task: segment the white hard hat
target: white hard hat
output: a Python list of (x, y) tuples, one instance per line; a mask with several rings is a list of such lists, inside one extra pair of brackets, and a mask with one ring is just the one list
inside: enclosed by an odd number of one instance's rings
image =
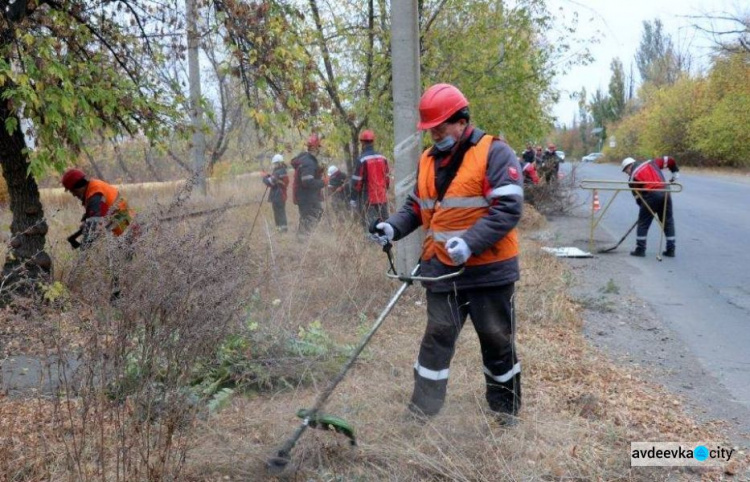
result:
[(622, 161), (621, 166), (622, 171), (624, 172), (627, 167), (635, 163), (637, 161), (629, 156)]
[(274, 164), (283, 162), (283, 156), (280, 154), (275, 154), (272, 159), (271, 163)]
[(338, 169), (335, 165), (331, 165), (328, 169), (327, 174), (329, 176), (333, 175), (334, 173), (338, 171)]

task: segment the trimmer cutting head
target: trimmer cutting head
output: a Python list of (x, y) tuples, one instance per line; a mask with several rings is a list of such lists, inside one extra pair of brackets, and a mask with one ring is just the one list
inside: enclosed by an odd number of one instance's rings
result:
[(282, 454), (281, 452), (274, 457), (269, 458), (266, 463), (266, 467), (269, 474), (273, 475), (277, 475), (283, 472), (286, 468), (290, 462), (290, 458), (288, 454)]
[(297, 416), (305, 421), (310, 428), (336, 432), (348, 437), (352, 446), (356, 446), (356, 438), (353, 426), (341, 418), (332, 415), (319, 412), (313, 413), (309, 410), (305, 409), (301, 409), (297, 411)]

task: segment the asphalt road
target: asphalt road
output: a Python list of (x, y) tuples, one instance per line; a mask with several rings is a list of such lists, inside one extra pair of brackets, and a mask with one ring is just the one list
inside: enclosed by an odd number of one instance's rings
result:
[[(677, 257), (656, 260), (660, 231), (657, 222), (652, 223), (649, 235), (646, 259), (628, 256), (635, 244), (635, 230), (612, 255), (624, 257), (628, 266), (641, 273), (635, 280), (640, 295), (677, 332), (702, 365), (694, 370), (697, 377), (704, 370), (712, 375), (727, 389), (737, 402), (750, 408), (750, 183), (747, 178), (681, 173), (682, 192), (674, 195), (673, 202), (677, 244)], [(599, 226), (616, 240), (620, 239), (637, 218), (638, 209), (630, 192), (622, 192), (616, 197)], [(579, 163), (576, 172), (577, 179), (627, 180), (617, 166)], [(613, 196), (613, 192), (599, 191), (602, 209)], [(590, 191), (579, 190), (579, 197), (590, 205)], [(570, 163), (564, 163), (565, 170), (570, 171)], [(581, 233), (585, 239), (589, 233)]]

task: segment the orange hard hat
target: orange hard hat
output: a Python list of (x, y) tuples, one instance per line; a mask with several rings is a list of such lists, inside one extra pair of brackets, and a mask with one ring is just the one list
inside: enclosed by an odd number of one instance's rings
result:
[(359, 135), (359, 140), (363, 142), (373, 142), (375, 139), (375, 135), (373, 131), (368, 129), (369, 130), (365, 130)]
[(419, 130), (426, 130), (435, 127), (449, 119), (455, 113), (469, 105), (468, 101), (458, 88), (449, 84), (441, 83), (428, 88), (422, 96), (419, 105), (420, 121), (417, 126)]
[(61, 182), (65, 189), (69, 191), (73, 189), (76, 184), (81, 180), (86, 178), (85, 174), (82, 170), (74, 168), (66, 170), (62, 177)]

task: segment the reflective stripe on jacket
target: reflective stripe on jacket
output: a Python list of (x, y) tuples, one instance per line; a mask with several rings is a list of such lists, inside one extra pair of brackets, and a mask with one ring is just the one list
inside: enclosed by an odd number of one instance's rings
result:
[(130, 224), (133, 214), (124, 198), (119, 195), (119, 190), (112, 185), (97, 179), (90, 179), (86, 192), (84, 196), (84, 205), (97, 194), (103, 195), (106, 206), (106, 212), (101, 212), (102, 216), (107, 216), (109, 219), (108, 229), (116, 236), (120, 236)]
[[(455, 265), (448, 254), (445, 245), (446, 241), (454, 236), (461, 237), (481, 219), (489, 213), (489, 208), (496, 198), (508, 195), (523, 194), (521, 186), (510, 184), (486, 192), (485, 187), (488, 155), (493, 139), (490, 135), (484, 135), (479, 142), (468, 149), (454, 179), (450, 184), (442, 200), (438, 200), (438, 193), (435, 181), (435, 161), (430, 150), (426, 150), (420, 159), (417, 189), (422, 226), (425, 231), (425, 239), (423, 245), (422, 260), (427, 261), (435, 257), (443, 264), (450, 266)], [(480, 253), (473, 254), (467, 261), (466, 266), (477, 266), (504, 261), (517, 256), (519, 252), (517, 230), (513, 228), (493, 245)]]

